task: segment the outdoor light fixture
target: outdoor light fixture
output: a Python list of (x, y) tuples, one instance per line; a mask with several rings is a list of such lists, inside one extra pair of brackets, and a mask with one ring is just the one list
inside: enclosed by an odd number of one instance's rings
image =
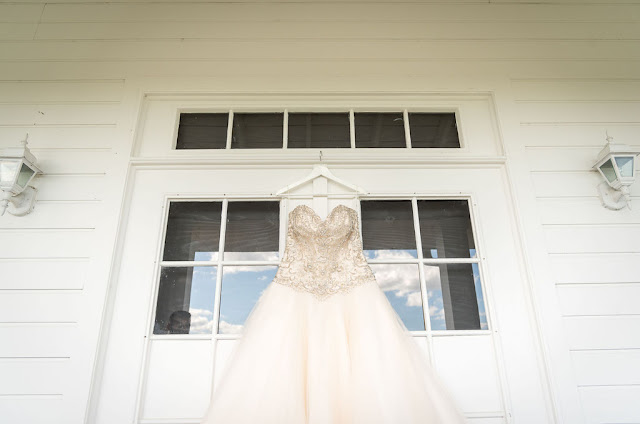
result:
[(36, 159), (27, 146), (28, 133), (20, 147), (5, 148), (0, 150), (0, 216), (4, 215), (5, 211), (17, 216), (22, 216), (31, 212), (34, 206), (37, 190), (29, 184), (37, 174), (43, 173), (36, 165)]
[(598, 155), (597, 163), (592, 167), (598, 170), (605, 181), (599, 184), (598, 189), (603, 206), (609, 209), (616, 210), (623, 209), (625, 206), (631, 209), (630, 193), (630, 187), (635, 180), (635, 157), (640, 153), (640, 149), (621, 144), (611, 143), (612, 137), (607, 135), (607, 144)]

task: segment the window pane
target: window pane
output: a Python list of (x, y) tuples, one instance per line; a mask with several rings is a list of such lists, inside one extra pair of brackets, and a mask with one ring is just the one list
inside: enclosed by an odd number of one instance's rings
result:
[(267, 148), (282, 148), (283, 144), (283, 129), (284, 113), (234, 113), (231, 148), (240, 149)]
[(288, 148), (350, 148), (350, 125), (348, 113), (289, 113), (288, 120)]
[(363, 248), (366, 257), (370, 259), (388, 259), (417, 258), (416, 242), (411, 201), (407, 200), (386, 200), (382, 201), (361, 201), (361, 208)]
[(212, 329), (217, 269), (216, 267), (163, 267), (161, 273), (155, 319), (154, 334), (212, 334)]
[(241, 333), (246, 320), (262, 293), (271, 282), (275, 276), (277, 270), (277, 266), (224, 266), (221, 293), (220, 315), (218, 333), (223, 334), (237, 334)]
[(633, 175), (634, 156), (618, 156), (614, 158), (618, 167), (621, 177), (632, 177)]
[(431, 325), (433, 330), (475, 330), (488, 328), (481, 285), (479, 272), (477, 264), (446, 264), (432, 265), (424, 265), (426, 283), (428, 294)]
[(418, 264), (373, 264), (370, 265), (378, 283), (397, 313), (400, 317), (407, 328), (412, 331), (419, 331), (425, 329)]
[(356, 144), (356, 148), (406, 148), (404, 125), (403, 113), (354, 113), (355, 124)]
[(179, 123), (177, 143), (176, 149), (222, 149), (226, 148), (226, 144), (228, 123), (228, 113), (181, 113)]
[(476, 257), (476, 253), (469, 212), (468, 202), (464, 200), (418, 200), (418, 211), (423, 254), (424, 258), (465, 258)]
[(280, 208), (278, 202), (257, 201), (250, 201), (246, 202), (228, 202), (227, 221), (224, 260), (277, 260), (279, 244), (279, 212)]
[(420, 113), (410, 112), (409, 117), (411, 144), (413, 148), (459, 148), (460, 144), (458, 136), (455, 113)]
[(221, 220), (221, 202), (171, 202), (169, 212), (163, 259), (167, 261), (198, 261), (217, 260)]

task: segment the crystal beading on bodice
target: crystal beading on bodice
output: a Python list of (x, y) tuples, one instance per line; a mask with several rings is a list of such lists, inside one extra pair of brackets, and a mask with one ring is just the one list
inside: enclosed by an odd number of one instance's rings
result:
[(313, 209), (305, 205), (299, 205), (290, 211), (285, 249), (281, 262), (273, 281), (298, 290), (308, 291), (321, 300), (340, 292), (345, 293), (354, 287), (367, 282), (375, 282), (375, 278), (362, 251), (362, 241), (360, 237), (357, 211), (344, 205), (337, 205), (323, 222)]

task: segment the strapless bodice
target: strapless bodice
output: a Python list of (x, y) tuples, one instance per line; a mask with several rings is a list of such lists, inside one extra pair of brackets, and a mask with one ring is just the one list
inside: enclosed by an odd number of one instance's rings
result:
[(358, 213), (353, 209), (343, 205), (336, 206), (323, 221), (313, 209), (305, 205), (298, 205), (289, 214), (285, 250), (279, 268), (273, 281), (296, 289), (309, 292), (322, 300), (333, 294), (340, 292), (346, 293), (355, 286), (370, 281), (376, 281), (363, 253), (359, 229)]

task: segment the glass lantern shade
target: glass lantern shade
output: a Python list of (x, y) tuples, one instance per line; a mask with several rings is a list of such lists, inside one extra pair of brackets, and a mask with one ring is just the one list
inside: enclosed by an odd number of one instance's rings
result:
[(634, 178), (634, 156), (616, 156), (615, 159), (616, 164), (619, 171), (620, 178)]
[(7, 159), (0, 159), (0, 189), (10, 192), (15, 195), (20, 194), (28, 185), (37, 172), (37, 170), (31, 167), (28, 163), (23, 160)]
[(594, 168), (596, 168), (604, 178), (608, 185), (613, 189), (618, 190), (622, 187), (631, 185), (635, 179), (635, 157), (637, 154), (626, 145), (608, 144), (599, 155), (599, 159)]

